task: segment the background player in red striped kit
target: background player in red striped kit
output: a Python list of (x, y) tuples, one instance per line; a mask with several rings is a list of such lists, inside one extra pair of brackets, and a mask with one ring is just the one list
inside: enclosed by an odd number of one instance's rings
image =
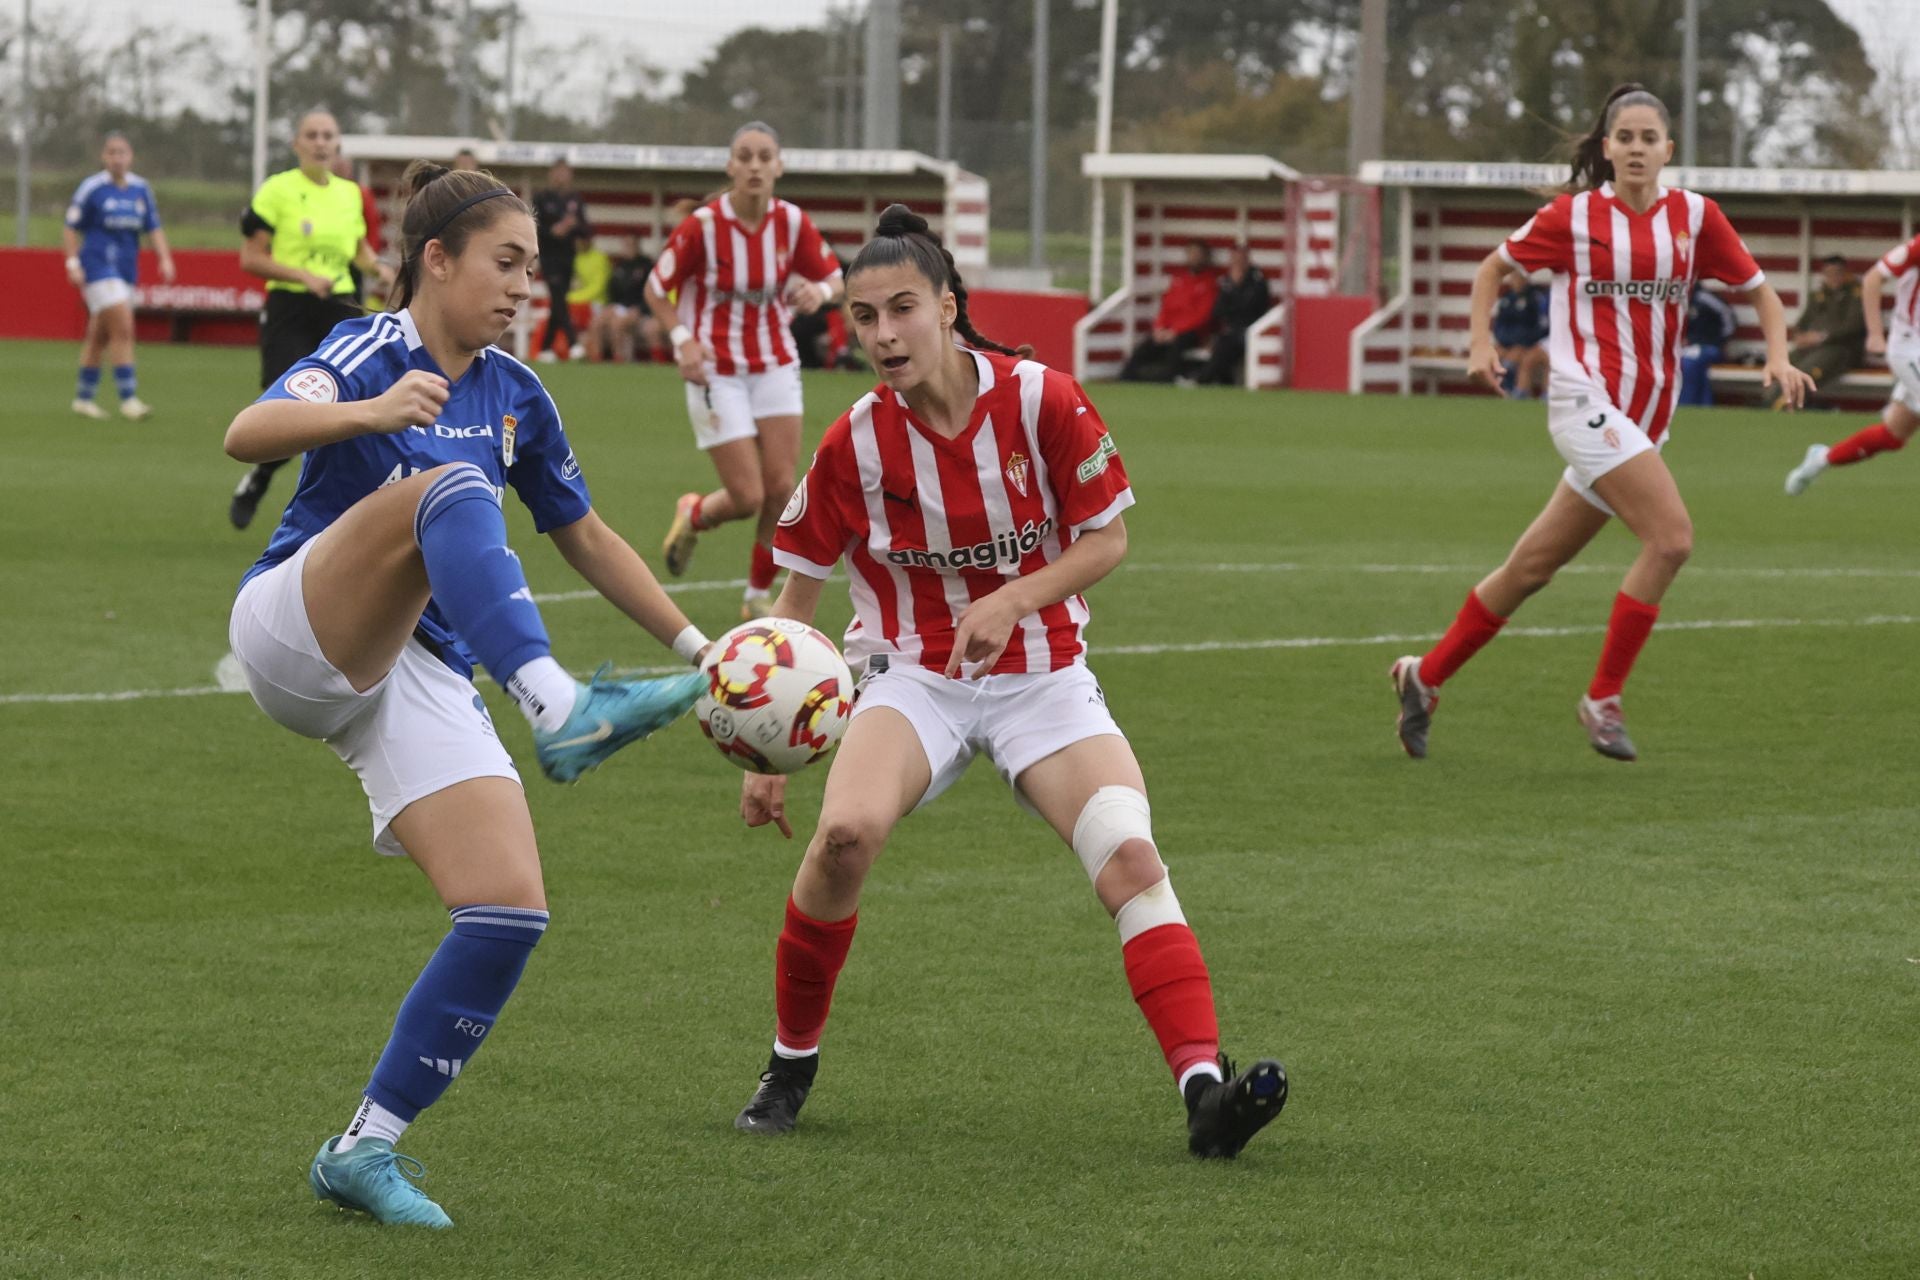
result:
[[(815, 1080), (820, 1034), (854, 931), (860, 890), (893, 827), (910, 812), (935, 800), (983, 749), (1019, 798), (1073, 848), (1118, 927), (1127, 979), (1188, 1105), (1190, 1151), (1229, 1159), (1285, 1105), (1286, 1072), (1268, 1059), (1237, 1075), (1220, 1050), (1209, 972), (1157, 853), (1141, 770), (1084, 659), (1085, 590), (1115, 568), (1127, 550), (1123, 511), (1134, 499), (1111, 436), (1077, 382), (979, 335), (966, 315), (966, 291), (950, 257), (920, 218), (895, 204), (847, 272), (850, 312), (859, 341), (884, 381), (831, 427), (781, 520), (774, 555), (790, 571), (775, 612), (810, 622), (833, 564), (846, 560), (856, 615), (846, 637), (849, 660), (865, 669), (851, 723), (830, 769), (820, 821), (797, 875), (776, 950), (776, 1041), (759, 1089), (735, 1122), (746, 1132), (787, 1133)], [(747, 777), (741, 811), (749, 827), (774, 822), (787, 835), (783, 777)]]
[(1500, 566), (1479, 583), (1440, 642), (1427, 655), (1402, 657), (1390, 669), (1400, 704), (1398, 735), (1409, 756), (1424, 757), (1439, 686), (1498, 632), (1516, 608), (1544, 586), (1618, 514), (1642, 544), (1614, 602), (1597, 670), (1576, 711), (1594, 749), (1616, 760), (1636, 759), (1621, 711), (1621, 690), (1659, 612), (1660, 601), (1691, 552), (1693, 526), (1673, 478), (1660, 456), (1679, 388), (1678, 355), (1692, 283), (1703, 276), (1749, 292), (1767, 341), (1764, 387), (1779, 381), (1786, 403), (1799, 407), (1813, 382), (1789, 362), (1782, 304), (1716, 203), (1695, 193), (1660, 185), (1658, 175), (1673, 153), (1670, 114), (1658, 98), (1634, 83), (1613, 89), (1592, 131), (1577, 144), (1568, 190), (1543, 208), (1482, 263), (1474, 283), (1469, 372), (1498, 390), (1503, 368), (1490, 339), (1490, 318), (1500, 279), (1508, 270), (1552, 270), (1549, 427), (1555, 446), (1569, 464), (1551, 499)]
[(687, 493), (680, 498), (662, 550), (667, 569), (676, 577), (687, 570), (699, 533), (733, 520), (754, 519), (757, 523), (742, 618), (765, 615), (776, 570), (771, 551), (774, 529), (791, 493), (799, 460), (802, 406), (799, 355), (790, 331), (793, 312), (810, 313), (834, 301), (840, 291), (840, 267), (813, 222), (796, 206), (772, 195), (782, 169), (778, 136), (771, 126), (755, 120), (735, 130), (727, 167), (731, 188), (693, 211), (673, 232), (646, 286), (647, 303), (669, 336), (686, 390), (696, 441), (712, 461), (723, 487), (709, 494)]
[[(1831, 446), (1810, 445), (1802, 462), (1786, 477), (1786, 492), (1791, 495), (1803, 493), (1826, 467), (1854, 464), (1883, 452), (1900, 450), (1920, 426), (1920, 234), (1888, 252), (1862, 280), (1861, 301), (1867, 332), (1866, 351), (1885, 355), (1894, 378), (1892, 397), (1883, 411), (1883, 419)], [(1882, 297), (1887, 280), (1898, 281), (1892, 313), (1891, 338), (1882, 316)]]

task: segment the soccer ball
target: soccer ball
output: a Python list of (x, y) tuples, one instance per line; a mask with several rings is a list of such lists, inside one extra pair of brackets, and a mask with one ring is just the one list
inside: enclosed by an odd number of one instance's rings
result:
[(850, 671), (833, 642), (815, 628), (793, 619), (772, 617), (740, 624), (717, 639), (701, 667), (709, 683), (694, 709), (704, 732), (728, 760), (747, 771), (765, 774), (791, 774), (828, 754), (839, 741), (851, 716), (853, 687)]

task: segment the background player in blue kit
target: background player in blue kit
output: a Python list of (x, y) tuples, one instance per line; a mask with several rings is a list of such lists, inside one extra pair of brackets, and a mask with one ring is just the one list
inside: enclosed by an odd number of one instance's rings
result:
[(226, 451), (246, 463), (306, 454), (297, 489), (264, 555), (246, 574), (233, 610), (229, 636), (257, 704), (284, 727), (326, 741), (359, 776), (373, 812), (375, 848), (418, 863), (453, 916), (453, 926), (407, 996), (351, 1126), (322, 1146), (309, 1171), (315, 1194), (386, 1222), (448, 1227), (451, 1219), (402, 1173), (424, 1171), (392, 1150), (403, 1129), (462, 1071), (494, 1024), (549, 920), (533, 828), (518, 777), (470, 680), (474, 659), (508, 690), (532, 724), (541, 769), (566, 782), (688, 710), (705, 684), (698, 672), (651, 681), (577, 683), (555, 660), (518, 559), (508, 546), (500, 495), (510, 484), (570, 564), (611, 602), (690, 663), (707, 643), (661, 589), (640, 556), (596, 515), (553, 402), (529, 368), (492, 346), (531, 296), (536, 227), (527, 205), (490, 175), (416, 162), (407, 172), (396, 312), (346, 321), (232, 421)]
[(72, 410), (85, 417), (101, 420), (108, 416), (96, 401), (103, 352), (112, 360), (122, 416), (139, 421), (152, 411), (137, 395), (132, 298), (141, 235), (149, 235), (164, 282), (172, 283), (176, 271), (149, 183), (131, 172), (133, 149), (124, 133), (107, 133), (101, 155), (103, 170), (80, 183), (67, 209), (62, 235), (68, 279), (84, 293), (89, 313)]

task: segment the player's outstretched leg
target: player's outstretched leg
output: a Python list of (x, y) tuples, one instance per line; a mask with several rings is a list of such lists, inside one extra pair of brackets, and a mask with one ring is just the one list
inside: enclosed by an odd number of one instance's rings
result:
[(676, 502), (674, 515), (662, 546), (662, 560), (669, 574), (676, 577), (684, 575), (690, 566), (692, 556), (696, 548), (699, 533), (710, 527), (702, 522), (702, 494), (690, 492), (682, 495)]
[(1914, 424), (1913, 415), (1902, 405), (1897, 403), (1889, 408), (1887, 421), (1874, 424), (1831, 446), (1810, 445), (1801, 463), (1788, 474), (1784, 489), (1789, 496), (1803, 494), (1824, 470), (1831, 466), (1844, 466), (1864, 461), (1881, 453), (1897, 451), (1903, 448)]
[(1205, 1075), (1194, 1076), (1185, 1088), (1190, 1152), (1197, 1157), (1233, 1159), (1262, 1128), (1279, 1115), (1288, 1098), (1288, 1082), (1284, 1066), (1276, 1060), (1264, 1059), (1238, 1073), (1224, 1052), (1217, 1059), (1222, 1074), (1217, 1078)]

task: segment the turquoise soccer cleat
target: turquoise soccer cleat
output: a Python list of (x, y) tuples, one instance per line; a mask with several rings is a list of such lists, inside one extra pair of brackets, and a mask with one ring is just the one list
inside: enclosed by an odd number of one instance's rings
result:
[(396, 1153), (387, 1140), (363, 1139), (347, 1152), (334, 1151), (338, 1136), (325, 1142), (310, 1166), (309, 1181), (317, 1197), (353, 1211), (365, 1212), (384, 1225), (420, 1225), (442, 1230), (453, 1226), (451, 1218), (410, 1179), (423, 1177), (426, 1171), (418, 1160)]
[(534, 732), (538, 761), (545, 776), (557, 782), (570, 782), (596, 767), (625, 745), (646, 737), (688, 712), (708, 686), (708, 678), (700, 672), (654, 679), (625, 681), (603, 679), (605, 668), (589, 684), (581, 685), (574, 708), (565, 724), (551, 733)]

